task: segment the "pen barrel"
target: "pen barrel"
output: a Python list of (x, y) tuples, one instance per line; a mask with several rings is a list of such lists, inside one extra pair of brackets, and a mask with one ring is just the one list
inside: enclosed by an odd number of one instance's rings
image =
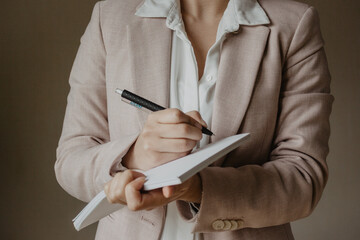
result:
[(137, 95), (126, 90), (123, 90), (121, 96), (129, 101), (141, 106), (152, 111), (155, 111), (164, 110), (165, 108), (152, 102), (141, 97)]

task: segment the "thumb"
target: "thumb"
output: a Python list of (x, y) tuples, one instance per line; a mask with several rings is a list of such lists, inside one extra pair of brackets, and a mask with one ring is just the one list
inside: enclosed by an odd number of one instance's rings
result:
[(162, 188), (162, 192), (164, 197), (167, 198), (168, 198), (172, 197), (175, 191), (175, 190), (174, 186), (166, 186)]

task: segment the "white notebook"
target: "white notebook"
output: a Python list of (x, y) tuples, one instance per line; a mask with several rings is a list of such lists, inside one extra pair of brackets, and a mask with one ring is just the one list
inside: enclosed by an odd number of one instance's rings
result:
[[(223, 156), (240, 146), (241, 142), (247, 138), (250, 134), (246, 133), (228, 137), (218, 141), (207, 145), (194, 151), (190, 154), (184, 157), (172, 161), (149, 170), (143, 173), (146, 177), (146, 181), (144, 185), (144, 190), (150, 190), (160, 188), (166, 186), (181, 184), (188, 179)], [(105, 193), (102, 191), (93, 198), (86, 206), (73, 220), (75, 229), (79, 231), (83, 228), (120, 209), (125, 206), (120, 204), (110, 204), (107, 200)]]

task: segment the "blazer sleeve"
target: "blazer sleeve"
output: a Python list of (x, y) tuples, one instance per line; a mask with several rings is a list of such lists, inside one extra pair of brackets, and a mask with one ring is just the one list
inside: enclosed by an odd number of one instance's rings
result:
[[(317, 12), (314, 8), (309, 7), (299, 22), (288, 50), (283, 75), (279, 104), (280, 108), (271, 152), (266, 163), (262, 165), (248, 165), (237, 168), (209, 167), (200, 172), (203, 186), (202, 200), (198, 214), (192, 219), (195, 223), (194, 232), (211, 232), (216, 231), (216, 220), (235, 220), (238, 224), (238, 228), (259, 228), (284, 224), (309, 215), (317, 204), (327, 181), (328, 171), (326, 160), (330, 130), (329, 119), (333, 98), (330, 92), (330, 76), (324, 51)], [(192, 217), (187, 215), (188, 220)]]
[(67, 104), (62, 133), (59, 142), (56, 153), (55, 171), (58, 182), (68, 193), (77, 198), (84, 201), (90, 201), (96, 194), (102, 190), (105, 183), (111, 179), (111, 174), (116, 169), (121, 169), (121, 159), (127, 152), (130, 147), (136, 139), (138, 135), (124, 136), (122, 138), (110, 141), (109, 131), (107, 117), (107, 105), (105, 71), (106, 51), (102, 37), (100, 15), (101, 2), (98, 2), (94, 8), (90, 22), (84, 34), (81, 39), (81, 43), (69, 78), (70, 90), (67, 100)]

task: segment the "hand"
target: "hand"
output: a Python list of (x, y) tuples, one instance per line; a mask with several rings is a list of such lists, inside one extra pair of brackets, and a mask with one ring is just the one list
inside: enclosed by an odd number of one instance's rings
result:
[(197, 111), (192, 111), (185, 114), (185, 113), (177, 109), (174, 108), (150, 113), (142, 131), (134, 144), (130, 148), (127, 154), (123, 158), (122, 164), (129, 169), (136, 169), (147, 170), (175, 159), (188, 155), (196, 145), (198, 141), (202, 139), (202, 134), (201, 130), (202, 126), (208, 127)]
[(126, 169), (126, 171), (117, 173), (113, 179), (106, 184), (104, 190), (106, 194), (107, 198), (110, 203), (119, 203), (128, 206), (129, 209), (134, 211), (141, 210), (150, 210), (157, 207), (165, 205), (174, 200), (182, 200), (196, 203), (200, 203), (201, 201), (202, 184), (199, 175), (195, 175), (182, 184), (173, 186), (164, 187), (161, 189), (157, 189), (146, 192), (141, 192), (146, 178), (140, 173)]

